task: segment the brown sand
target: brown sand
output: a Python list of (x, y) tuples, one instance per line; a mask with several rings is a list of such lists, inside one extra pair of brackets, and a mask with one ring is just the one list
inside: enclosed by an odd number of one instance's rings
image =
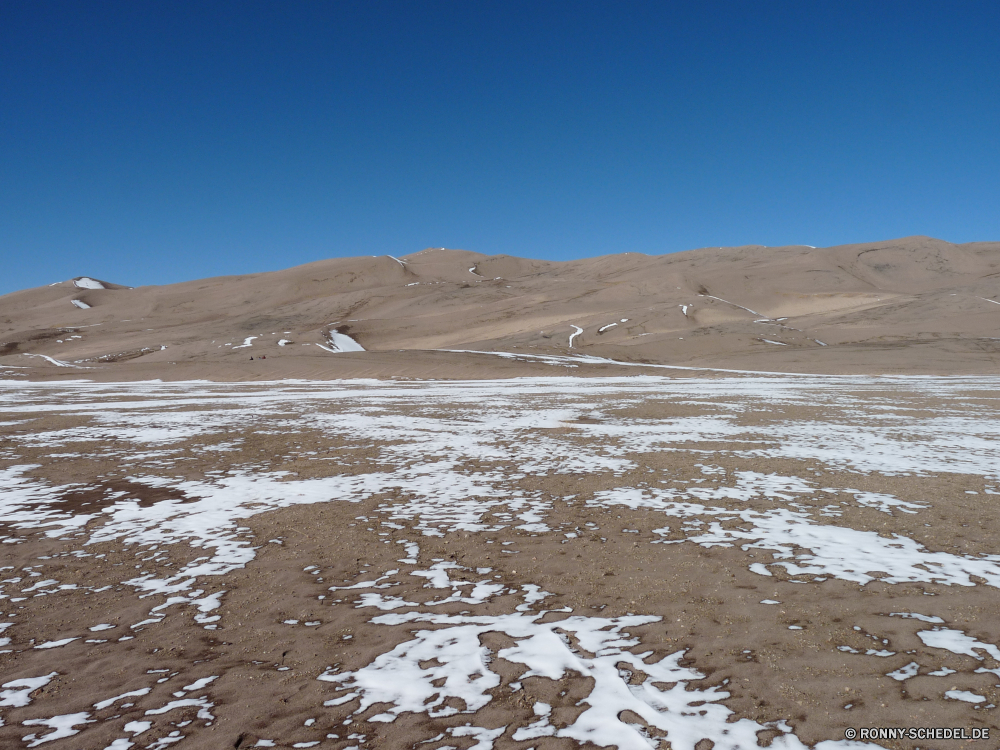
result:
[[(766, 371), (841, 373), (983, 373), (995, 371), (1000, 351), (1000, 243), (953, 244), (921, 236), (890, 241), (819, 249), (800, 247), (709, 248), (662, 256), (627, 254), (559, 263), (440, 249), (425, 250), (397, 260), (388, 256), (326, 260), (278, 272), (200, 280), (160, 287), (85, 289), (70, 281), (0, 296), (0, 363), (6, 377), (111, 380), (204, 378), (220, 380), (410, 376), (464, 378), (534, 374), (545, 366), (502, 363), (477, 356), (430, 357), (416, 353), (442, 349), (503, 351), (527, 354), (585, 354), (629, 362)], [(331, 330), (351, 335), (369, 353), (346, 356), (324, 352)], [(77, 367), (59, 367), (42, 358), (41, 354)], [(583, 329), (569, 347), (573, 326)], [(574, 374), (593, 374), (585, 366)]]

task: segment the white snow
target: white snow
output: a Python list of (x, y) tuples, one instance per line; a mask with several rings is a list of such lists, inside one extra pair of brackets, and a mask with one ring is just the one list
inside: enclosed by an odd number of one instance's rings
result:
[(81, 277), (73, 281), (75, 287), (92, 290), (103, 289), (107, 289), (100, 281), (87, 277)]
[(258, 336), (250, 336), (246, 337), (241, 345), (233, 346), (232, 349), (234, 350), (236, 349), (252, 347), (252, 341), (260, 337)]
[(736, 303), (730, 302), (716, 296), (708, 294), (701, 295), (724, 303), (733, 306), (751, 313), (756, 316), (760, 316), (762, 314), (749, 308), (743, 306)]
[[(946, 667), (942, 667), (941, 669), (927, 673), (931, 676), (946, 676), (950, 674), (953, 674), (957, 671)], [(979, 670), (975, 670), (978, 672)]]
[(23, 678), (4, 683), (0, 687), (4, 688), (0, 693), (0, 707), (23, 707), (31, 704), (30, 693), (48, 684), (53, 677), (57, 676), (58, 672), (52, 672), (47, 675), (34, 678)]
[(34, 732), (22, 738), (23, 741), (28, 742), (27, 747), (31, 748), (49, 742), (78, 734), (80, 730), (72, 728), (77, 725), (95, 722), (87, 711), (78, 713), (56, 716), (46, 719), (35, 719), (27, 720), (20, 722), (25, 726), (42, 726), (55, 730), (39, 738)]
[(198, 679), (193, 683), (183, 687), (183, 690), (188, 692), (201, 690), (218, 678), (218, 675)]
[(80, 309), (90, 309), (92, 306), (83, 301), (78, 299), (72, 299), (71, 302), (73, 305)]
[(34, 357), (40, 357), (52, 364), (56, 366), (80, 369), (86, 369), (77, 365), (71, 364), (51, 357), (47, 355), (24, 353), (23, 356)]
[(294, 342), (289, 340), (285, 339), (281, 339), (278, 341), (278, 345), (282, 347)]
[(612, 323), (599, 328), (598, 333), (601, 333), (609, 329), (618, 325), (618, 323)]
[(140, 697), (149, 693), (152, 689), (147, 687), (124, 693), (120, 695), (98, 702), (93, 705), (93, 708), (97, 710), (101, 710), (110, 706), (121, 699), (131, 697)]
[(349, 336), (330, 329), (327, 334), (327, 338), (330, 348), (317, 343), (317, 346), (332, 353), (366, 351), (361, 345)]
[(917, 675), (919, 669), (919, 665), (915, 660), (906, 665), (886, 675), (898, 681), (903, 681)]
[(761, 339), (763, 342), (775, 345), (786, 346), (787, 346), (787, 344), (783, 342), (776, 341), (767, 339)]
[(889, 616), (901, 617), (905, 619), (915, 619), (924, 622), (935, 624), (943, 624), (944, 620), (935, 616), (931, 616), (915, 613), (893, 612)]
[(995, 660), (1000, 661), (1000, 650), (995, 645), (984, 643), (973, 638), (960, 630), (945, 628), (937, 628), (927, 631), (918, 631), (917, 636), (929, 647), (947, 650), (955, 654), (971, 656), (979, 660), (983, 660), (983, 656), (976, 652), (984, 651)]
[(573, 349), (573, 342), (575, 338), (579, 335), (583, 333), (583, 329), (575, 325), (570, 324), (572, 329), (573, 327), (574, 331), (569, 338), (569, 347)]
[(983, 702), (987, 699), (985, 697), (968, 691), (954, 690), (949, 690), (945, 692), (945, 697), (952, 699), (975, 704)]
[[(477, 711), (492, 702), (491, 692), (503, 683), (501, 676), (491, 668), (497, 659), (526, 667), (519, 680), (532, 677), (556, 681), (575, 674), (591, 683), (590, 693), (578, 703), (585, 710), (566, 726), (551, 724), (551, 705), (537, 701), (532, 709), (538, 720), (514, 731), (513, 740), (521, 741), (550, 736), (626, 750), (649, 750), (646, 730), (622, 717), (627, 711), (664, 733), (674, 750), (692, 750), (700, 740), (709, 739), (721, 750), (756, 747), (756, 733), (768, 729), (778, 730), (782, 750), (805, 750), (805, 746), (785, 727), (742, 719), (730, 722), (731, 712), (722, 702), (730, 693), (719, 687), (698, 688), (702, 673), (680, 664), (686, 653), (683, 649), (651, 661), (652, 650), (635, 653), (642, 641), (625, 630), (659, 622), (659, 617), (631, 615), (617, 618), (574, 616), (552, 619), (544, 612), (530, 612), (520, 610), (507, 615), (445, 614), (418, 612), (379, 615), (370, 622), (383, 625), (416, 625), (411, 638), (356, 671), (340, 672), (331, 667), (317, 678), (337, 686), (343, 694), (326, 702), (328, 706), (356, 703), (352, 716), (358, 716), (376, 704), (382, 710), (366, 720), (379, 723), (392, 722), (405, 713), (442, 717)], [(466, 724), (463, 735), (477, 737), (486, 749), (502, 732)], [(486, 633), (501, 633), (515, 642), (493, 654), (480, 640)], [(448, 563), (438, 571), (448, 572), (460, 566)], [(829, 748), (862, 746), (833, 742)], [(644, 674), (642, 681), (631, 685), (631, 677)], [(439, 574), (432, 577), (443, 587)], [(521, 682), (508, 684), (514, 690)]]
[(66, 645), (78, 639), (77, 636), (54, 641), (49, 641), (33, 647), (36, 649), (47, 649), (59, 647)]
[(201, 709), (198, 714), (199, 718), (212, 717), (206, 711), (215, 704), (208, 702), (207, 698), (185, 698), (172, 701), (159, 708), (155, 709), (146, 710), (144, 715), (161, 715), (180, 708), (197, 707)]
[[(917, 542), (897, 534), (887, 538), (873, 532), (813, 522), (808, 512), (778, 508), (769, 511), (739, 510), (674, 501), (668, 491), (660, 490), (641, 491), (629, 488), (615, 490), (598, 492), (589, 504), (599, 507), (622, 506), (660, 510), (666, 515), (684, 518), (708, 517), (710, 522), (692, 529), (686, 540), (704, 546), (739, 546), (744, 550), (770, 550), (775, 561), (771, 563), (752, 563), (750, 571), (769, 576), (768, 566), (781, 566), (792, 576), (829, 576), (864, 584), (874, 581), (873, 572), (888, 573), (881, 580), (887, 583), (920, 582), (973, 586), (972, 576), (980, 576), (1000, 589), (1000, 558), (993, 556), (982, 558), (961, 556), (942, 552), (929, 552)], [(723, 527), (719, 520), (710, 520), (721, 516), (743, 520), (742, 528)]]

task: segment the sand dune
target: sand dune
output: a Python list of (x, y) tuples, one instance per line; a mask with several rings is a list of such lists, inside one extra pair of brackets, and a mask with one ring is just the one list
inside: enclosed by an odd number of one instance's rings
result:
[[(584, 355), (633, 363), (747, 370), (830, 373), (993, 373), (1000, 353), (1000, 243), (952, 244), (923, 236), (890, 241), (828, 248), (752, 246), (702, 249), (662, 256), (631, 253), (566, 262), (553, 262), (434, 248), (408, 255), (331, 259), (276, 272), (198, 280), (173, 285), (132, 288), (85, 276), (0, 297), (0, 364), (6, 377), (81, 377), (102, 379), (164, 378), (267, 379), (276, 377), (425, 376), (429, 369), (450, 371), (454, 378), (547, 372), (553, 365), (444, 352), (474, 350), (539, 355)], [(579, 375), (612, 366), (581, 364)], [(53, 365), (54, 359), (77, 368)]]

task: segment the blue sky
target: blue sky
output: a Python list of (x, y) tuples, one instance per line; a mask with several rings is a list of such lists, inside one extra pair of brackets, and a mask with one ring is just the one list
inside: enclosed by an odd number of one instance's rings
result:
[(85, 274), (133, 286), (271, 270), (328, 257), (413, 252), (433, 245), (551, 259), (566, 259), (632, 251), (659, 254), (705, 246), (808, 244), (823, 246), (924, 233), (954, 242), (1000, 239), (1000, 4), (993, 2), (516, 2), (55, 2), (0, 2), (0, 294)]

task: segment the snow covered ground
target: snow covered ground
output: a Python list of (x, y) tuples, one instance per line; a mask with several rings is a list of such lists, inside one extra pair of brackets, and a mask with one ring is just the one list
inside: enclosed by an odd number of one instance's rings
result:
[[(423, 747), (545, 747), (555, 741), (627, 748), (748, 748), (769, 737), (773, 748), (857, 748), (828, 728), (875, 720), (882, 702), (903, 710), (914, 700), (948, 726), (996, 726), (1000, 630), (975, 613), (989, 610), (1000, 586), (1000, 560), (993, 521), (1000, 484), (997, 378), (731, 377), (544, 378), (465, 382), (88, 383), (0, 383), (0, 541), (8, 555), (2, 585), (0, 739), (13, 747), (165, 747), (232, 729), (220, 746), (328, 747), (370, 747), (372, 742), (428, 741)], [(276, 660), (248, 661), (311, 702), (293, 728), (280, 712), (252, 726), (235, 719), (246, 679), (224, 649), (254, 629), (238, 602), (255, 566), (268, 566), (269, 576), (314, 582), (307, 615), (283, 604), (266, 625), (309, 645), (316, 657), (291, 668)], [(744, 663), (765, 664), (769, 647), (778, 659), (812, 659), (836, 677), (839, 704), (831, 706), (790, 675), (745, 685)], [(778, 625), (763, 635), (735, 626), (724, 636), (740, 647), (713, 650), (710, 621), (739, 618), (733, 597), (742, 591)], [(707, 586), (699, 620), (670, 607), (691, 584), (650, 577), (648, 566), (684, 564)], [(334, 563), (295, 557), (326, 511), (339, 513), (335, 528), (361, 552), (349, 554), (332, 542), (317, 544)], [(95, 659), (116, 660), (118, 672), (96, 685), (86, 676)], [(177, 657), (179, 632), (204, 644), (201, 657)], [(573, 574), (539, 578), (577, 549)], [(744, 699), (756, 689), (773, 708), (748, 710)], [(626, 575), (639, 584), (629, 600), (619, 595)], [(853, 682), (880, 691), (851, 698)], [(909, 714), (880, 720), (901, 725)]]

